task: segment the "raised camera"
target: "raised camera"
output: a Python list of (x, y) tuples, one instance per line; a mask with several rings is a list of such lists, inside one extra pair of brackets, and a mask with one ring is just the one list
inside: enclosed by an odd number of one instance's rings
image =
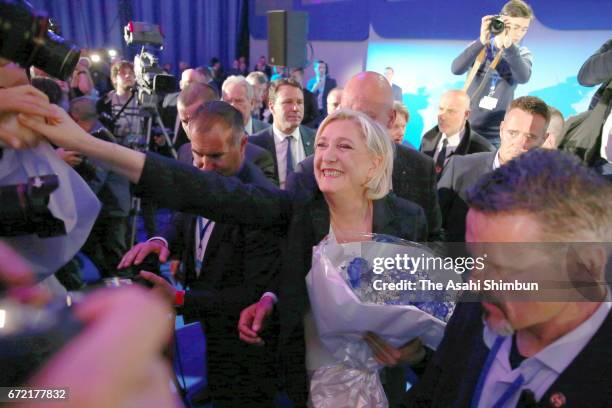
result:
[(495, 15), (497, 16), (494, 16), (490, 23), (489, 27), (492, 34), (493, 35), (497, 35), (501, 33), (506, 29), (505, 24), (500, 15)]

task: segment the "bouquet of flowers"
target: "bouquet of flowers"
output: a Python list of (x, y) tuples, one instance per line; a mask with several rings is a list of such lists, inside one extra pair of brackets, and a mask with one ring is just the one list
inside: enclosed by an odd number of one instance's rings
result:
[(431, 285), (425, 286), (419, 281), (427, 281), (433, 284), (460, 280), (460, 276), (449, 270), (429, 268), (424, 260), (436, 258), (433, 252), (425, 246), (391, 237), (373, 234), (365, 241), (338, 244), (333, 237), (326, 238), (314, 249), (312, 267), (306, 278), (312, 312), (320, 340), (336, 359), (337, 363), (318, 368), (311, 379), (310, 400), (314, 407), (386, 407), (387, 401), (377, 372), (381, 367), (374, 358), (371, 350), (362, 338), (366, 331), (374, 332), (392, 346), (400, 347), (418, 336), (428, 347), (435, 349), (443, 336), (446, 322), (452, 313), (457, 292), (442, 290), (430, 291)]

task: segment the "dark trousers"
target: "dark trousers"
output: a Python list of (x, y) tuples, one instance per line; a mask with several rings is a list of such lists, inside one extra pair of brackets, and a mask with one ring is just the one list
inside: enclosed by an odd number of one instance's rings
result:
[(117, 266), (127, 249), (126, 239), (127, 235), (127, 217), (111, 217), (102, 215), (96, 221), (91, 233), (86, 242), (83, 248), (83, 252), (87, 255), (98, 268), (103, 277), (122, 276), (122, 274), (117, 272)]
[[(276, 393), (276, 381), (275, 368), (273, 359), (274, 353), (268, 346), (260, 347), (249, 345), (240, 341), (237, 335), (233, 336), (227, 335), (232, 332), (217, 334), (214, 329), (206, 335), (207, 346), (208, 388), (215, 408), (253, 407), (274, 407), (274, 397)], [(236, 331), (235, 326), (227, 329)]]

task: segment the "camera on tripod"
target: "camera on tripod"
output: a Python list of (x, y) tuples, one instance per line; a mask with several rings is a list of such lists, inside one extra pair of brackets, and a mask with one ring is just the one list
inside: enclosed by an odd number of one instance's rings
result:
[(163, 38), (159, 26), (144, 22), (135, 22), (131, 21), (124, 28), (124, 39), (127, 45), (141, 45), (141, 52), (134, 57), (134, 71), (138, 88), (138, 100), (141, 107), (155, 107), (158, 102), (159, 96), (165, 94), (176, 91), (176, 79), (171, 75), (165, 74), (163, 69), (159, 65), (159, 58), (151, 51), (147, 50), (147, 46), (156, 51), (163, 49)]

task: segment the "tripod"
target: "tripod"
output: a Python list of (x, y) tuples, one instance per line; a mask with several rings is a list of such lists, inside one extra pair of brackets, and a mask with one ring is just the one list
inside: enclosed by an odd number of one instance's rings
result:
[[(154, 124), (158, 126), (161, 131), (173, 157), (177, 159), (177, 153), (165, 128), (158, 110), (158, 96), (152, 91), (142, 88), (134, 88), (130, 97), (116, 114), (111, 118), (114, 124), (137, 95), (138, 107), (139, 109), (136, 115), (139, 119), (144, 119), (144, 124), (145, 134), (144, 143), (136, 143), (131, 147), (142, 152), (148, 152), (150, 149), (152, 131)], [(132, 247), (136, 239), (136, 229), (137, 216), (141, 210), (141, 199), (137, 197), (132, 197), (130, 212), (130, 231), (128, 247)], [(141, 130), (144, 127), (140, 126)], [(139, 141), (143, 140), (140, 137)], [(130, 113), (127, 115), (134, 115)]]

